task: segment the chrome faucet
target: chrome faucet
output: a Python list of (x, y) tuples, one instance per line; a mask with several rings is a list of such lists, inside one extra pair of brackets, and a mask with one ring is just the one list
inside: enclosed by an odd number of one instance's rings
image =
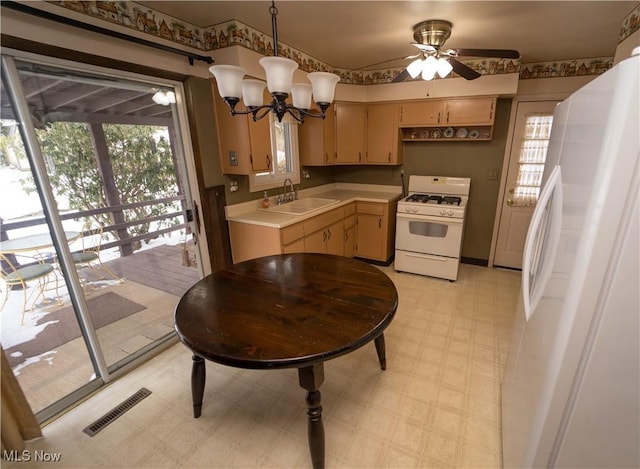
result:
[[(285, 202), (293, 201), (294, 199), (294, 189), (292, 181), (289, 177), (284, 180), (283, 189), (283, 198)], [(290, 194), (287, 194), (287, 181), (289, 184), (290, 190)]]

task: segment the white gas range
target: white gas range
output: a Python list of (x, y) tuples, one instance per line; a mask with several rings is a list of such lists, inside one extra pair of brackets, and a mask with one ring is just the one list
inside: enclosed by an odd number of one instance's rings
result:
[(408, 196), (398, 202), (397, 209), (396, 246), (394, 266), (395, 270), (427, 275), (447, 279), (452, 281), (457, 279), (464, 227), (464, 222), (470, 187), (470, 178), (412, 175), (409, 179)]

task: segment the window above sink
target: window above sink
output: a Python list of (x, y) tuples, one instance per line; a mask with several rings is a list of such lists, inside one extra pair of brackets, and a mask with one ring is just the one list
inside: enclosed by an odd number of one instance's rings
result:
[[(298, 146), (298, 126), (296, 122), (291, 119), (284, 118), (282, 122), (278, 122), (272, 113), (269, 117), (270, 133), (272, 153), (275, 156), (271, 171), (252, 173), (249, 178), (250, 192), (255, 192), (283, 186), (284, 182), (287, 178), (291, 179), (293, 184), (300, 184), (300, 170)], [(253, 123), (249, 121), (249, 126)]]

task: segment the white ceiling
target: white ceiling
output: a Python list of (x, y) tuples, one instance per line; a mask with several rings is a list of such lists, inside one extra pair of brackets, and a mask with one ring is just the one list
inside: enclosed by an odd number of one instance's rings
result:
[[(489, 48), (516, 49), (521, 53), (521, 63), (614, 56), (622, 20), (638, 5), (637, 1), (333, 1), (276, 1), (279, 40), (319, 60), (339, 68), (350, 69), (369, 69), (403, 65), (406, 61), (385, 63), (373, 68), (368, 65), (413, 54), (417, 51), (412, 45), (412, 25), (428, 19), (444, 19), (453, 22), (452, 33), (444, 48)], [(235, 19), (271, 36), (270, 1), (180, 1), (141, 1), (137, 2), (155, 10), (202, 28)]]

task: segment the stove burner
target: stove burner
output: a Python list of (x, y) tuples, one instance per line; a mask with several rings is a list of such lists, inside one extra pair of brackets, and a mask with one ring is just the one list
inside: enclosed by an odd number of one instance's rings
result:
[(430, 195), (428, 194), (412, 194), (405, 199), (406, 202), (427, 203), (434, 204), (457, 205), (461, 205), (461, 197), (453, 196)]
[(461, 201), (461, 198), (456, 196), (444, 196), (441, 201), (440, 203), (442, 204), (451, 205), (460, 205)]
[(434, 203), (438, 204), (441, 203), (442, 196), (423, 194), (412, 194), (411, 196), (407, 197), (406, 201), (410, 202), (427, 203)]

